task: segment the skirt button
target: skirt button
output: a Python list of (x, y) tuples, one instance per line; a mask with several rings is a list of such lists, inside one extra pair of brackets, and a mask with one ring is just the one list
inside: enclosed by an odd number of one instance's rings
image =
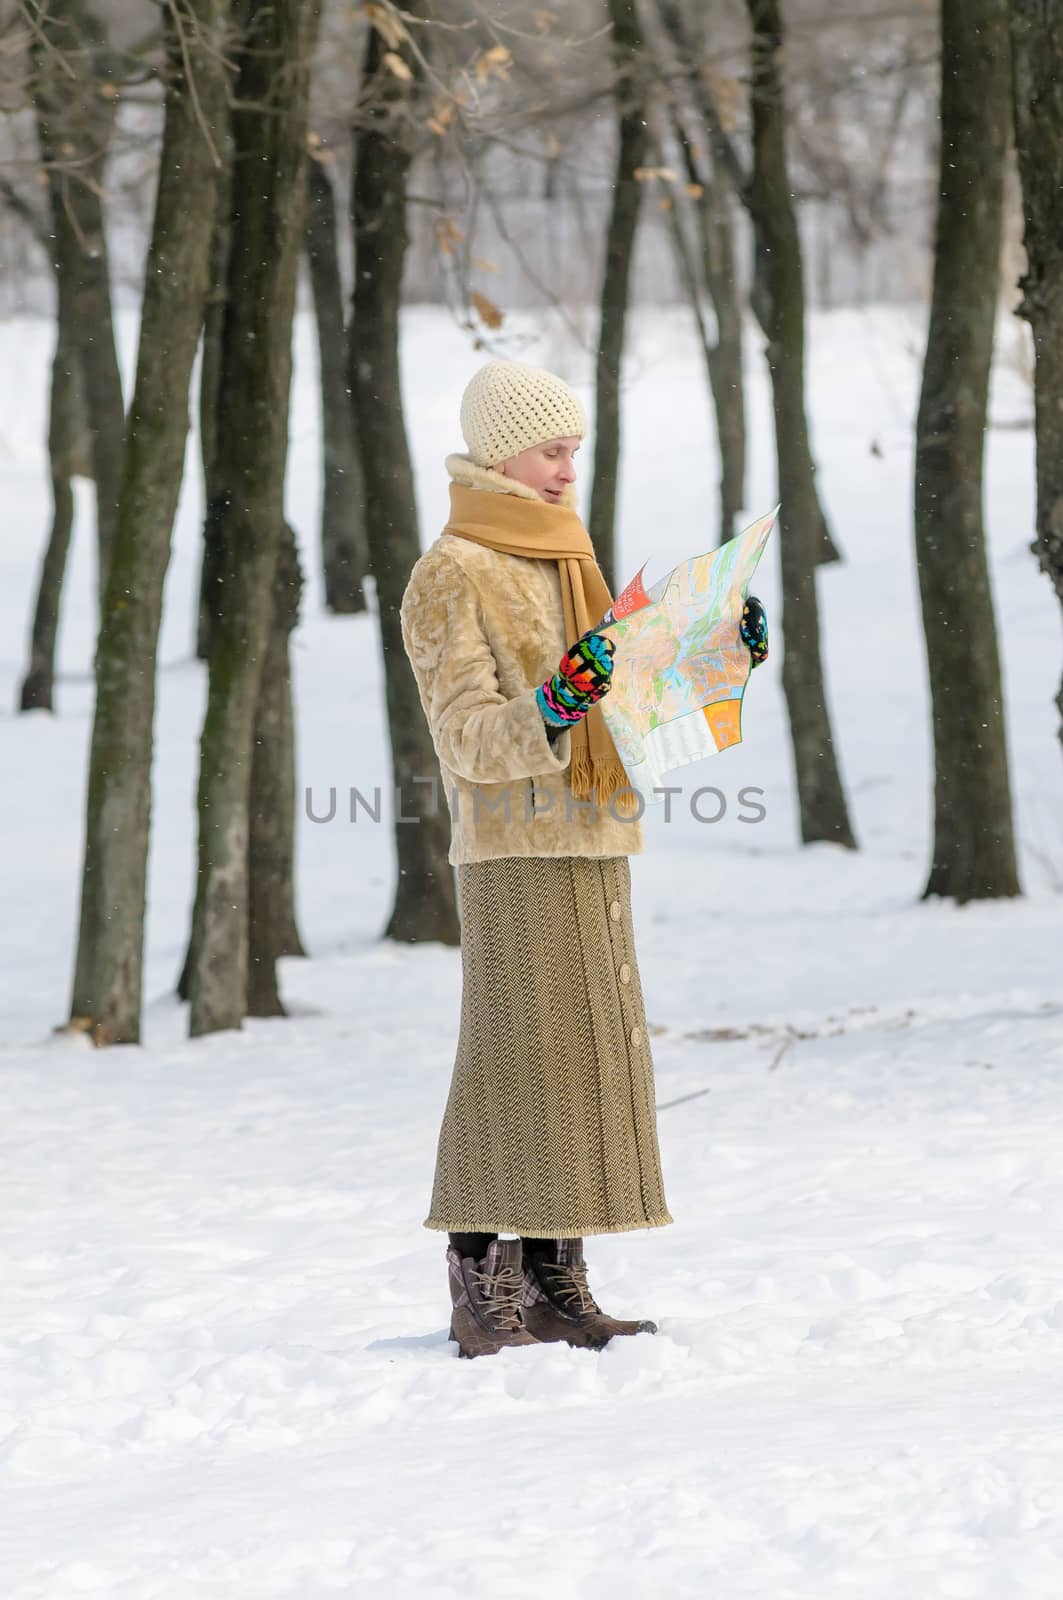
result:
[(615, 900), (610, 904), (609, 913), (614, 922), (619, 921), (622, 915), (620, 903)]
[(619, 976), (621, 983), (626, 985), (630, 982), (631, 974), (630, 966), (626, 963), (622, 963), (619, 969)]
[(641, 1044), (642, 1038), (642, 1031), (638, 1026), (631, 1030), (630, 1039), (631, 1044), (636, 1047)]

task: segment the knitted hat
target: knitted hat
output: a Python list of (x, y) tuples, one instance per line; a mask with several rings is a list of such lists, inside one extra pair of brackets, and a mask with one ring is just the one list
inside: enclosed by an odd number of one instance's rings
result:
[(489, 468), (549, 439), (584, 435), (587, 430), (586, 417), (578, 397), (563, 380), (545, 370), (510, 361), (494, 360), (481, 367), (466, 387), (461, 404), (460, 420), (463, 436), (475, 465)]

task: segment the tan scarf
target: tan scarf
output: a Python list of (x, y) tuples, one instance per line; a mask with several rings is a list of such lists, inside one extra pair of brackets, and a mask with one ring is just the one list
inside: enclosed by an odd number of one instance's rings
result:
[[(451, 514), (444, 531), (513, 556), (557, 562), (560, 576), (566, 641), (569, 646), (601, 619), (613, 601), (597, 563), (589, 534), (575, 510), (514, 494), (492, 493), (454, 481), (450, 484)], [(611, 803), (616, 816), (636, 814), (638, 804), (598, 704), (572, 728), (571, 790), (575, 799), (590, 800), (592, 792), (597, 803)]]

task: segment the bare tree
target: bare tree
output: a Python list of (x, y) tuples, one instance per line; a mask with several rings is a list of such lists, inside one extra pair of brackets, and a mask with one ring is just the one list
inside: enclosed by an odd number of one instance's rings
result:
[(364, 580), (368, 573), (368, 549), (365, 525), (365, 499), (360, 458), (354, 436), (351, 400), (346, 377), (346, 336), (338, 247), (335, 194), (323, 152), (318, 151), (309, 163), (305, 246), (318, 335), (323, 461), (321, 540), (326, 608), (339, 615), (365, 611)]
[(771, 375), (781, 515), (783, 686), (788, 708), (798, 793), (802, 842), (828, 841), (856, 848), (835, 752), (821, 660), (815, 568), (821, 521), (810, 448), (805, 401), (805, 298), (802, 256), (787, 167), (784, 94), (780, 72), (783, 26), (779, 0), (746, 0), (752, 25), (751, 90), (753, 165), (748, 185), (748, 204), (755, 231), (757, 312), (768, 336), (767, 359)]
[[(219, 410), (223, 399), (221, 388), (224, 320), (228, 292), (233, 156), (229, 116), (217, 138), (220, 166), (210, 257), (210, 273), (201, 345), (198, 406), (201, 463), (203, 476), (205, 510), (196, 627), (196, 655), (202, 662), (208, 659), (211, 617), (219, 602), (220, 560), (217, 537), (217, 508), (225, 497), (215, 475)], [(240, 13), (238, 0), (233, 15), (238, 24)]]
[[(703, 215), (710, 231), (703, 244), (710, 288), (715, 278), (722, 304), (721, 336), (727, 339), (716, 365), (719, 406), (727, 408), (727, 392), (741, 366), (741, 328), (735, 305), (738, 293), (732, 237), (726, 227), (729, 190), (745, 204), (757, 238), (759, 224), (753, 209), (753, 184), (717, 104), (703, 42), (679, 0), (656, 0), (658, 13), (679, 62), (686, 65), (686, 89), (701, 120), (704, 142), (711, 154), (711, 167), (706, 163), (703, 179), (708, 206), (703, 199)], [(827, 564), (841, 559), (819, 500), (815, 479), (816, 469), (810, 453), (813, 492), (815, 496), (815, 531), (811, 559), (816, 564)], [(763, 273), (756, 269), (751, 308), (770, 343), (772, 338)], [(778, 125), (786, 171), (785, 199), (791, 213), (795, 203), (786, 147), (788, 129), (785, 109)], [(784, 96), (781, 60), (774, 63), (778, 95)], [(732, 461), (737, 464), (738, 442), (720, 434), (732, 450)], [(688, 160), (690, 175), (698, 182), (697, 168)], [(776, 7), (779, 29), (782, 25), (781, 11)], [(810, 449), (805, 426), (806, 447)]]
[(165, 123), (153, 230), (146, 268), (136, 384), (129, 415), (120, 493), (96, 658), (96, 703), (90, 758), (81, 916), (71, 1020), (91, 1029), (96, 1043), (137, 1042), (140, 1028), (146, 874), (149, 836), (156, 655), (165, 575), (185, 453), (188, 387), (202, 318), (218, 162), (211, 132), (222, 116), (225, 96), (224, 37), (227, 9), (222, 0), (167, 0)]
[[(1047, 575), (1063, 605), (1063, 214), (1063, 0), (1010, 0), (1015, 134), (1023, 193), (1027, 270), (1021, 284), (1023, 298), (1018, 312), (1031, 324), (1035, 353), (1035, 391), (1037, 479), (1037, 537), (1034, 547), (1042, 571)], [(1056, 697), (1063, 740), (1063, 682)]]
[(649, 147), (643, 61), (644, 44), (637, 0), (608, 0), (618, 113), (618, 138), (610, 217), (607, 232), (596, 370), (595, 440), (592, 489), (588, 528), (605, 580), (612, 588), (615, 578), (615, 518), (620, 460), (622, 358), (629, 297), (629, 285), (642, 193), (638, 173), (646, 164)]
[[(715, 415), (720, 459), (719, 510), (719, 543), (732, 538), (745, 500), (746, 458), (746, 430), (742, 312), (743, 304), (736, 265), (733, 220), (733, 192), (724, 172), (701, 159), (687, 133), (678, 107), (672, 104), (672, 132), (681, 154), (686, 177), (685, 194), (694, 217), (697, 248), (690, 241), (683, 223), (684, 195), (678, 192), (670, 213), (681, 275), (695, 316)], [(702, 290), (707, 290), (715, 319), (715, 335), (710, 334), (701, 311)]]
[(294, 530), (285, 524), (273, 579), (271, 622), (256, 710), (250, 801), (248, 911), (248, 1014), (254, 1016), (285, 1015), (277, 980), (277, 962), (281, 956), (305, 956), (296, 922), (294, 897), (295, 803), (295, 735), (288, 640), (297, 623), (302, 582)]
[[(367, 42), (352, 194), (356, 271), (349, 339), (349, 379), (365, 485), (370, 563), (376, 584), (396, 806), (397, 889), (385, 935), (395, 940), (461, 942), (453, 876), (448, 860), (449, 832), (440, 790), (438, 765), (401, 635), (400, 605), (420, 544), (412, 471), (404, 421), (399, 364), (399, 306), (407, 240), (406, 189), (416, 129), (412, 114), (423, 59), (404, 21), (390, 12), (371, 26)], [(420, 7), (406, 6), (412, 26)]]
[(29, 663), (21, 686), (19, 710), (54, 710), (55, 655), (60, 605), (74, 518), (73, 477), (78, 466), (84, 474), (89, 471), (87, 459), (78, 458), (83, 446), (83, 422), (77, 354), (69, 342), (67, 326), (57, 320), (57, 336), (51, 371), (48, 434), (48, 451), (53, 515), (40, 571), (34, 613), (31, 626)]
[(916, 553), (931, 690), (935, 764), (933, 857), (925, 893), (965, 901), (1020, 893), (1015, 855), (1000, 667), (983, 522), (983, 467), (987, 398), (998, 297), (1005, 155), (1008, 135), (1008, 53), (1007, 0), (941, 0), (941, 152), (932, 300), (916, 433), (915, 498)]
[(274, 580), (283, 533), (283, 503), (291, 377), (291, 330), (304, 198), (309, 67), (319, 16), (319, 0), (274, 0), (270, 7), (250, 6), (236, 51), (237, 79), (231, 128), (233, 153), (228, 284), (223, 335), (214, 469), (222, 488), (216, 508), (220, 558), (219, 602), (209, 626), (209, 690), (200, 754), (198, 884), (194, 918), (190, 980), (190, 1028), (193, 1036), (240, 1026), (247, 1009), (249, 944), (249, 859), (252, 771), (257, 710), (270, 631)]
[(110, 61), (104, 24), (85, 0), (52, 0), (36, 17), (33, 53), (33, 90), (40, 154), (48, 179), (51, 214), (51, 244), (57, 281), (60, 341), (76, 353), (88, 427), (97, 508), (98, 588), (102, 598), (117, 512), (125, 423), (122, 390), (112, 321), (110, 267), (103, 204), (105, 168), (114, 122), (117, 95), (108, 75)]

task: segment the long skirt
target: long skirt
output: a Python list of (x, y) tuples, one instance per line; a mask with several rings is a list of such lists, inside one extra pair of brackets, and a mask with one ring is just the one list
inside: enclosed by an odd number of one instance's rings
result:
[(451, 1087), (440, 1135), (431, 1210), (424, 1226), (445, 1231), (493, 1231), (545, 1237), (577, 1237), (657, 1226), (671, 1222), (664, 1196), (657, 1136), (653, 1068), (631, 924), (628, 858), (502, 858), (458, 867), (463, 983), (460, 1032)]

